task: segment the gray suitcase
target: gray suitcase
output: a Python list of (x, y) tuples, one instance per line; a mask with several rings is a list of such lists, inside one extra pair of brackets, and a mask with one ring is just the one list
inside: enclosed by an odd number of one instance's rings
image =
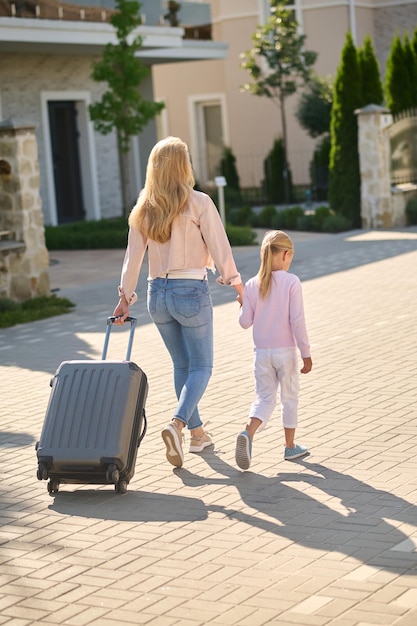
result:
[(126, 318), (130, 323), (129, 341), (125, 361), (106, 360), (111, 327), (116, 318), (110, 317), (107, 321), (105, 340), (101, 360), (75, 360), (61, 362), (51, 382), (52, 388), (40, 438), (36, 446), (38, 462), (37, 476), (39, 480), (49, 480), (48, 489), (49, 494), (57, 493), (60, 483), (114, 484), (117, 493), (125, 493), (129, 482), (134, 475), (138, 448), (145, 435), (147, 426), (145, 410), (148, 389), (147, 376), (130, 358), (136, 322), (135, 318)]

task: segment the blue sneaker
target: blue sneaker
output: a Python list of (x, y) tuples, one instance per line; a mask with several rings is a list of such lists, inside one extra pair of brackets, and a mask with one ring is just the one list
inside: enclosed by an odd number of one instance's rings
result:
[(252, 447), (252, 443), (250, 439), (249, 435), (247, 431), (243, 431), (238, 435), (236, 443), (235, 459), (238, 466), (240, 468), (243, 470), (249, 469), (251, 461)]
[(307, 447), (296, 444), (294, 448), (285, 447), (284, 458), (286, 460), (294, 460), (299, 458), (310, 454), (308, 449), (307, 448)]

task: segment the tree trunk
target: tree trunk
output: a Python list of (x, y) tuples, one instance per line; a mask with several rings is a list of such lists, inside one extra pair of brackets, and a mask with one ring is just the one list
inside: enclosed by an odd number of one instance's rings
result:
[(122, 200), (122, 213), (124, 217), (127, 217), (130, 211), (128, 196), (129, 182), (129, 152), (126, 152), (121, 149), (121, 143), (120, 138), (118, 132), (117, 137), (119, 164), (120, 180)]
[(287, 153), (287, 129), (286, 125), (285, 104), (285, 97), (281, 91), (280, 96), (280, 103), (281, 119), (283, 139), (284, 165), (283, 171), (284, 181), (284, 188), (285, 202), (287, 205), (290, 201), (290, 190), (289, 171)]

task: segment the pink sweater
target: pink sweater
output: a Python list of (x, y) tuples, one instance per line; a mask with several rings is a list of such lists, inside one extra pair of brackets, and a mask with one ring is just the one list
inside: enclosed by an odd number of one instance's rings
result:
[(203, 274), (207, 267), (215, 272), (215, 265), (219, 270), (221, 275), (217, 279), (218, 283), (226, 285), (241, 284), (241, 278), (234, 261), (231, 248), (219, 214), (215, 205), (209, 196), (201, 192), (192, 190), (187, 208), (173, 222), (171, 238), (167, 243), (162, 244), (146, 238), (140, 232), (133, 228), (129, 230), (128, 242), (123, 265), (119, 293), (124, 294), (129, 304), (135, 303), (136, 297), (135, 291), (146, 248), (148, 248), (149, 272), (149, 278), (155, 278), (160, 275), (178, 270), (200, 270)]
[(253, 339), (256, 348), (288, 348), (298, 346), (302, 357), (310, 357), (310, 347), (305, 323), (302, 290), (299, 278), (295, 275), (282, 270), (272, 271), (272, 282), (270, 291), (264, 300), (260, 299), (257, 275), (250, 279), (245, 285), (243, 304), (240, 311), (239, 322), (244, 329), (253, 326)]

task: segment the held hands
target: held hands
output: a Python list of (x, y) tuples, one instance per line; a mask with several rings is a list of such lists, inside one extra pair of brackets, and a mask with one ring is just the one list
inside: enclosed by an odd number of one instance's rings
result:
[(310, 357), (303, 358), (304, 367), (300, 370), (301, 373), (306, 374), (310, 372), (312, 368), (312, 361), (311, 357)]
[(235, 285), (233, 285), (238, 295), (237, 295), (236, 299), (240, 306), (242, 306), (243, 300), (244, 288), (242, 283)]
[(113, 315), (117, 318), (114, 323), (117, 325), (123, 325), (126, 319), (129, 315), (129, 306), (124, 296), (122, 296), (119, 301), (119, 302), (114, 310)]

